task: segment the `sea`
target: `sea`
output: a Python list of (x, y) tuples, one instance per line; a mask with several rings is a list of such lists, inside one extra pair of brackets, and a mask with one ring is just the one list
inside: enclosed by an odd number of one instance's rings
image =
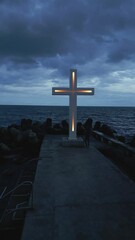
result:
[[(80, 122), (84, 123), (89, 116), (93, 119), (93, 127), (96, 121), (100, 121), (103, 123), (107, 124), (116, 131), (118, 135), (121, 135), (126, 137), (126, 139), (131, 139), (135, 134), (135, 107), (87, 107), (81, 106), (77, 107), (77, 121)], [(0, 127), (6, 127), (12, 124), (20, 124), (21, 120), (21, 119), (26, 118), (32, 119), (35, 123), (35, 121), (39, 121), (44, 122), (48, 118), (52, 118), (53, 123), (58, 123), (66, 119), (68, 122), (69, 114), (69, 107), (67, 106), (30, 106), (16, 105), (18, 106), (12, 105), (0, 105)]]

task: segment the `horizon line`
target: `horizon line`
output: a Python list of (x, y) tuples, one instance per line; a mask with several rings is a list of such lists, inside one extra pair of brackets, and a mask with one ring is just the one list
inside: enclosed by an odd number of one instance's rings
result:
[[(31, 106), (35, 107), (33, 106), (37, 107), (35, 106), (40, 107), (69, 107), (69, 105), (41, 105), (27, 104), (0, 104), (0, 106), (30, 106), (33, 107)], [(125, 106), (123, 105), (119, 106), (121, 105), (90, 105), (92, 106), (86, 105), (77, 105), (77, 107), (135, 107), (135, 106), (131, 105), (132, 106), (126, 105)]]

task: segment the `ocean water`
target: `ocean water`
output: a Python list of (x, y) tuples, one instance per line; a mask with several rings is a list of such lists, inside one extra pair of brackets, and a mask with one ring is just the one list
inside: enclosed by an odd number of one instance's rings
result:
[[(135, 135), (135, 107), (78, 107), (77, 110), (77, 121), (81, 121), (83, 124), (87, 118), (90, 117), (93, 119), (93, 126), (96, 121), (100, 121), (107, 124), (115, 130), (116, 130), (118, 134), (126, 136), (127, 138), (131, 136)], [(15, 123), (19, 124), (21, 119), (24, 118), (29, 118), (33, 120), (34, 121), (39, 121), (44, 122), (48, 117), (53, 119), (53, 123), (57, 123), (60, 122), (65, 119), (68, 120), (69, 112), (69, 107), (67, 106), (23, 106), (1, 105), (0, 108), (0, 127), (5, 126), (7, 126), (13, 123)]]

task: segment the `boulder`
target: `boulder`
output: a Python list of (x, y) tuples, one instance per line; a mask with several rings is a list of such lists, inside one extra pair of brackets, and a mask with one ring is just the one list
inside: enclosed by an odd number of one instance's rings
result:
[(53, 134), (59, 135), (62, 134), (62, 125), (61, 127), (60, 123), (57, 123), (53, 125)]
[(130, 142), (129, 141), (130, 146), (135, 147), (135, 134)]
[(82, 123), (81, 122), (77, 122), (77, 134), (80, 135), (84, 135), (84, 132), (85, 130)]
[(124, 136), (120, 135), (121, 136), (117, 136), (118, 141), (125, 143), (126, 142), (126, 138)]
[(92, 130), (92, 125), (93, 121), (92, 118), (88, 118), (83, 125), (85, 127), (90, 127)]
[(22, 119), (21, 122), (21, 129), (24, 130), (31, 129), (32, 125), (32, 120), (30, 119)]
[(10, 136), (9, 135), (8, 128), (5, 127), (1, 127), (0, 130), (0, 141), (6, 144), (7, 143), (10, 141)]
[(44, 126), (41, 122), (37, 121), (38, 122), (33, 123), (32, 127), (32, 131), (36, 133), (38, 138), (43, 138), (45, 134), (45, 130)]
[(0, 127), (0, 137), (2, 137), (7, 134), (8, 130), (7, 127)]
[(110, 128), (112, 127), (109, 127), (107, 124), (103, 124), (100, 129), (100, 131), (106, 135), (108, 135), (110, 137), (114, 137), (114, 130)]
[(67, 120), (62, 120), (61, 123), (62, 127), (65, 128), (69, 128), (69, 124), (68, 124)]
[(52, 127), (52, 119), (51, 118), (47, 118), (46, 121), (46, 128), (51, 127)]
[(37, 144), (38, 143), (38, 139), (36, 133), (31, 130), (31, 132), (29, 132), (28, 139), (27, 138), (28, 142), (28, 143), (33, 144)]
[(46, 120), (47, 121), (43, 123), (43, 132), (46, 133), (52, 134), (53, 132), (52, 123), (52, 119), (51, 118), (47, 118)]
[(53, 130), (52, 134), (55, 135), (59, 135), (63, 134), (62, 129), (53, 128)]
[(69, 130), (69, 125), (67, 121), (68, 120), (62, 120), (61, 122), (62, 130), (63, 135), (64, 134), (68, 134)]
[(101, 126), (101, 122), (100, 121), (96, 121), (94, 126), (93, 130), (98, 131), (100, 131)]
[(10, 148), (5, 144), (1, 142), (0, 145), (0, 153), (2, 154), (9, 153), (10, 152)]
[(38, 154), (40, 147), (40, 143), (41, 143), (37, 136), (37, 134), (31, 130), (27, 130), (23, 132), (23, 141), (22, 145), (23, 149), (23, 152), (27, 154)]
[(59, 124), (61, 123), (57, 123), (53, 125), (53, 128), (56, 129), (61, 129), (63, 127)]
[(13, 127), (10, 127), (9, 130), (10, 135), (12, 140), (18, 143), (20, 143), (23, 139), (23, 134), (20, 130)]
[(27, 130), (23, 132), (23, 142), (27, 144), (37, 144), (38, 143), (38, 139), (37, 134), (30, 129), (31, 130)]

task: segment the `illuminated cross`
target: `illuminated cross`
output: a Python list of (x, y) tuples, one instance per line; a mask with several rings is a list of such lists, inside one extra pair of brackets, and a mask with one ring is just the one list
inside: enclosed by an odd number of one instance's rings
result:
[(76, 135), (76, 131), (77, 113), (77, 95), (94, 95), (94, 88), (77, 88), (77, 70), (73, 69), (71, 69), (70, 72), (70, 87), (68, 88), (52, 88), (52, 94), (55, 95), (69, 95), (69, 140), (75, 140), (77, 139)]

